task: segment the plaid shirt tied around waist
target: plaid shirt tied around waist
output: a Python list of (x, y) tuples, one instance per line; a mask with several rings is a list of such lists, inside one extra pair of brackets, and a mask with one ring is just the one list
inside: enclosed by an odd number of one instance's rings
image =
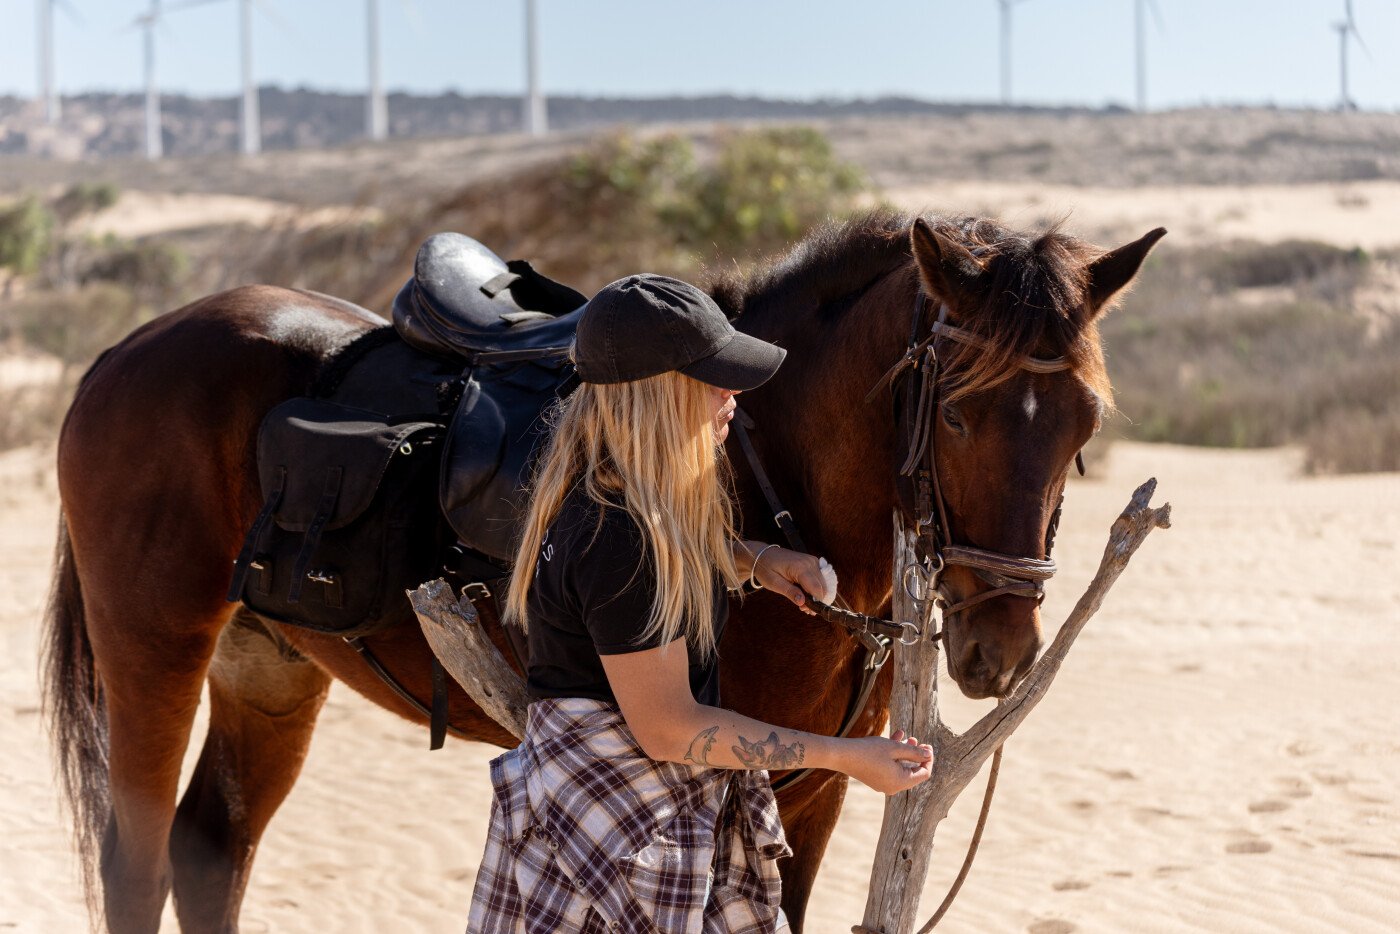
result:
[(781, 887), (775, 859), (790, 855), (766, 772), (723, 769), (652, 760), (642, 752), (616, 705), (587, 698), (538, 699), (530, 704), (525, 742), (490, 762), (493, 797), (486, 848), (476, 880), (467, 928), (468, 934), (535, 934), (626, 932), (630, 934), (735, 934), (776, 930)]

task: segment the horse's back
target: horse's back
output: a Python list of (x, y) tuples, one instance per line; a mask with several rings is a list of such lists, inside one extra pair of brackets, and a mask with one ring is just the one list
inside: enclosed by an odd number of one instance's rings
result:
[(364, 331), (386, 324), (385, 320), (352, 303), (318, 293), (253, 284), (214, 294), (148, 321), (103, 353), (85, 374), (69, 414), (70, 423), (95, 408), (108, 417), (114, 409), (171, 414), (188, 406), (187, 393), (207, 396), (206, 404), (248, 402), (259, 398), (276, 400), (306, 389), (323, 363)]
[(77, 544), (87, 535), (103, 539), (116, 523), (137, 522), (155, 535), (170, 531), (164, 523), (150, 521), (152, 510), (173, 510), (213, 533), (221, 559), (257, 507), (255, 441), (258, 426), (266, 412), (283, 400), (309, 391), (323, 364), (361, 333), (387, 322), (356, 305), (317, 293), (266, 286), (246, 286), (211, 295), (142, 325), (99, 357), (83, 378), (63, 425), (58, 448), (59, 491)]

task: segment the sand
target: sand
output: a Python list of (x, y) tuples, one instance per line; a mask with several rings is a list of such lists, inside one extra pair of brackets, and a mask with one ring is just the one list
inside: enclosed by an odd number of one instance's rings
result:
[[(1063, 570), (1050, 587), (1046, 620), (1061, 620), (1094, 570), (1110, 523), (1138, 481), (1160, 477), (1159, 498), (1173, 502), (1174, 528), (1153, 534), (1079, 642), (1049, 696), (1012, 741), (979, 861), (943, 931), (1390, 931), (1400, 927), (1400, 685), (1393, 670), (1400, 648), (1400, 474), (1307, 479), (1298, 475), (1299, 455), (1287, 450), (1232, 452), (1123, 443), (1113, 446), (1103, 476), (1071, 484), (1057, 554)], [(461, 931), (486, 828), (488, 747), (459, 743), (429, 754), (425, 732), (334, 686), (303, 775), (265, 837), (243, 909), (245, 932)], [(80, 931), (84, 917), (37, 712), (36, 649), (56, 513), (49, 452), (25, 448), (0, 455), (0, 833), (0, 928), (25, 932)], [(808, 930), (844, 933), (860, 916), (883, 798), (854, 785), (817, 883)], [(981, 789), (975, 784), (942, 827), (924, 907), (931, 911), (959, 863)], [(959, 725), (986, 708), (948, 691), (944, 704)]]
[(935, 184), (890, 187), (880, 196), (905, 209), (997, 215), (1014, 226), (1030, 226), (1063, 218), (1071, 231), (1111, 246), (1161, 225), (1168, 228), (1176, 245), (1246, 240), (1273, 242), (1295, 239), (1324, 241), (1348, 248), (1379, 249), (1400, 246), (1400, 182), (1378, 181), (1276, 185), (1144, 185), (1130, 190), (1020, 182), (956, 181)]
[(153, 192), (130, 190), (121, 193), (114, 205), (96, 214), (82, 219), (75, 225), (78, 233), (96, 237), (136, 238), (225, 225), (244, 225), (252, 227), (285, 227), (290, 225), (302, 229), (325, 225), (378, 219), (380, 213), (371, 209), (346, 207), (299, 208), (286, 202), (271, 199), (228, 194)]

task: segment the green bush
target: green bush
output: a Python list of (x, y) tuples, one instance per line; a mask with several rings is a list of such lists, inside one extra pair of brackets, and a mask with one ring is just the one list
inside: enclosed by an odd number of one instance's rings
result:
[(866, 184), (861, 171), (837, 159), (824, 135), (811, 128), (795, 127), (734, 133), (723, 138), (716, 163), (701, 169), (687, 187), (691, 190), (673, 219), (682, 242), (697, 250), (715, 247), (731, 255), (779, 250), (791, 244), (820, 222), (849, 213)]
[(61, 222), (66, 223), (84, 215), (97, 213), (112, 206), (120, 199), (120, 188), (109, 182), (79, 182), (69, 188), (54, 201), (52, 209)]
[(35, 196), (26, 196), (16, 203), (0, 210), (0, 267), (6, 267), (20, 275), (34, 273), (55, 246), (55, 216)]
[(189, 256), (178, 246), (168, 241), (148, 240), (134, 243), (116, 242), (101, 252), (89, 262), (81, 278), (85, 281), (105, 281), (127, 287), (140, 296), (142, 300), (154, 304), (167, 304), (178, 291), (190, 269)]
[(613, 251), (618, 257), (656, 257), (675, 262), (677, 253), (688, 256), (690, 265), (784, 249), (820, 222), (852, 212), (867, 183), (858, 169), (837, 159), (825, 137), (814, 129), (798, 127), (729, 132), (721, 136), (713, 160), (699, 161), (690, 142), (672, 134), (641, 140), (625, 133), (613, 136), (572, 159), (567, 170), (567, 212), (616, 245)]

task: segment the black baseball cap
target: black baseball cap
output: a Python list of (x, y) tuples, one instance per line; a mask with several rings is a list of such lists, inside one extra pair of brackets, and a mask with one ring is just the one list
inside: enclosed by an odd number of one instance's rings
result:
[(786, 356), (786, 349), (735, 330), (713, 299), (701, 290), (681, 280), (654, 274), (633, 274), (603, 287), (583, 308), (576, 334), (574, 357), (579, 379), (589, 383), (615, 383), (636, 380), (675, 370), (707, 384), (723, 389), (748, 390), (764, 384), (776, 371)]

